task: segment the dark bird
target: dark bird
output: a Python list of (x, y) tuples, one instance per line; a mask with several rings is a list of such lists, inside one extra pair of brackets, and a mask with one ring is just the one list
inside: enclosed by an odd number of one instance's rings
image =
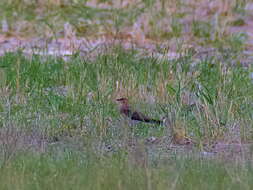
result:
[(132, 119), (133, 120), (140, 121), (148, 123), (160, 124), (159, 125), (163, 124), (163, 121), (149, 118), (147, 117), (143, 114), (139, 112), (135, 111), (132, 110), (128, 103), (128, 99), (126, 98), (120, 98), (116, 99), (117, 103), (118, 101), (120, 105), (119, 110), (120, 108), (120, 113)]

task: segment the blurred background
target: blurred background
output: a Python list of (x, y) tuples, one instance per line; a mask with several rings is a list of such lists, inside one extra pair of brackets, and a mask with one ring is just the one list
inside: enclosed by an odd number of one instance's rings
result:
[(169, 56), (174, 56), (174, 52), (182, 48), (182, 43), (187, 48), (194, 47), (194, 49), (211, 48), (223, 48), (231, 45), (237, 50), (252, 51), (253, 4), (252, 0), (144, 0), (45, 0), (2, 0), (0, 3), (0, 17), (1, 21), (0, 34), (0, 47), (1, 51), (11, 50), (22, 47), (28, 51), (36, 49), (47, 49), (49, 53), (53, 53), (57, 50), (62, 54), (71, 54), (75, 51), (81, 51), (88, 52), (93, 50), (100, 45), (119, 41), (124, 47), (128, 48), (134, 44), (136, 47), (147, 49), (151, 51), (161, 51)]

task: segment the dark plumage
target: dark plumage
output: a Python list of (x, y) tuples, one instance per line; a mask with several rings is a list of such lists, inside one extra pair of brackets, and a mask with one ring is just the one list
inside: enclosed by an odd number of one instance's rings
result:
[(120, 103), (120, 113), (132, 119), (133, 120), (145, 122), (149, 123), (153, 123), (161, 125), (163, 122), (160, 120), (152, 119), (147, 117), (143, 114), (139, 112), (131, 110), (131, 109), (128, 103), (128, 99), (126, 98), (120, 98), (115, 100)]

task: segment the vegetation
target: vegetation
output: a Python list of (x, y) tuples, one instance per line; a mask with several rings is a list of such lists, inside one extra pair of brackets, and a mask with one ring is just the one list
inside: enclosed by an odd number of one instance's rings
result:
[[(3, 188), (14, 188), (21, 185), (21, 188), (52, 188), (57, 184), (57, 188), (70, 188), (79, 189), (83, 185), (94, 189), (107, 188), (128, 188), (134, 186), (138, 188), (163, 188), (168, 186), (172, 188), (201, 187), (245, 187), (250, 189), (251, 170), (247, 160), (251, 158), (251, 154), (247, 156), (239, 174), (231, 164), (223, 165), (217, 161), (205, 160), (193, 153), (193, 158), (189, 159), (187, 151), (183, 157), (168, 150), (169, 140), (162, 141), (161, 148), (152, 149), (145, 146), (145, 139), (151, 136), (169, 139), (171, 134), (167, 130), (169, 126), (156, 126), (140, 124), (131, 127), (121, 119), (114, 101), (117, 96), (127, 96), (135, 106), (154, 118), (169, 117), (174, 113), (174, 128), (184, 128), (188, 136), (196, 142), (195, 148), (202, 151), (205, 143), (212, 144), (219, 141), (228, 142), (236, 141), (252, 142), (252, 99), (253, 89), (250, 75), (251, 69), (246, 69), (240, 64), (232, 64), (225, 60), (220, 60), (214, 57), (206, 57), (195, 63), (190, 53), (176, 60), (160, 60), (153, 57), (139, 57), (136, 51), (128, 51), (116, 46), (109, 53), (105, 52), (94, 60), (89, 60), (76, 55), (65, 61), (61, 58), (51, 57), (42, 57), (34, 55), (30, 58), (25, 58), (21, 52), (6, 54), (0, 58), (1, 78), (1, 179)], [(237, 185), (233, 182), (233, 175), (244, 181)], [(210, 181), (199, 183), (203, 178), (202, 174), (209, 177)], [(135, 144), (136, 150), (129, 148), (129, 141)], [(15, 184), (9, 181), (15, 179)], [(186, 101), (188, 94), (190, 101)]]
[[(213, 6), (206, 6), (205, 1), (186, 3), (180, 0), (162, 1), (142, 1), (136, 2), (98, 1), (94, 4), (88, 1), (31, 1), (3, 0), (0, 4), (0, 15), (2, 22), (2, 35), (7, 39), (14, 36), (27, 38), (42, 37), (50, 44), (53, 40), (85, 37), (88, 41), (102, 36), (116, 38), (115, 43), (107, 43), (84, 56), (82, 49), (77, 49), (71, 56), (42, 55), (37, 48), (32, 54), (27, 55), (27, 47), (21, 48), (17, 51), (4, 53), (0, 58), (0, 189), (169, 189), (252, 189), (253, 185), (252, 181), (253, 169), (252, 163), (253, 117), (253, 74), (251, 51), (247, 34), (230, 32), (230, 28), (244, 26), (247, 22), (246, 6), (250, 1), (214, 2)], [(166, 124), (159, 126), (153, 124), (133, 123), (120, 115), (114, 99), (126, 96), (133, 107), (153, 118), (164, 120)], [(133, 43), (132, 47), (125, 48), (129, 33)], [(190, 144), (178, 142), (185, 138), (190, 139)], [(140, 48), (146, 41), (151, 49)], [(170, 49), (177, 56), (169, 57)], [(66, 32), (70, 25), (73, 33)]]
[(118, 154), (110, 157), (96, 158), (94, 156), (92, 160), (87, 160), (84, 155), (77, 155), (66, 152), (59, 158), (52, 158), (52, 155), (46, 155), (42, 156), (34, 155), (22, 155), (16, 158), (1, 169), (0, 179), (1, 181), (0, 187), (3, 189), (82, 189), (145, 189), (214, 189), (252, 189), (252, 165), (240, 166), (215, 162), (211, 160), (207, 161), (188, 159), (175, 159), (166, 162), (165, 166), (158, 165), (157, 167), (151, 166), (147, 168), (143, 168), (129, 164), (123, 155)]

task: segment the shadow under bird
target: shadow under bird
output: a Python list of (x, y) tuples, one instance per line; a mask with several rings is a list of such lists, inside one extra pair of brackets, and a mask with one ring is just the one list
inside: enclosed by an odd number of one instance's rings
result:
[(148, 123), (159, 124), (159, 125), (163, 124), (163, 121), (155, 119), (152, 119), (148, 117), (141, 113), (131, 109), (130, 105), (129, 107), (128, 99), (126, 98), (119, 98), (115, 100), (119, 103), (120, 106), (119, 109), (120, 109), (120, 113), (128, 117), (132, 120), (144, 122)]

